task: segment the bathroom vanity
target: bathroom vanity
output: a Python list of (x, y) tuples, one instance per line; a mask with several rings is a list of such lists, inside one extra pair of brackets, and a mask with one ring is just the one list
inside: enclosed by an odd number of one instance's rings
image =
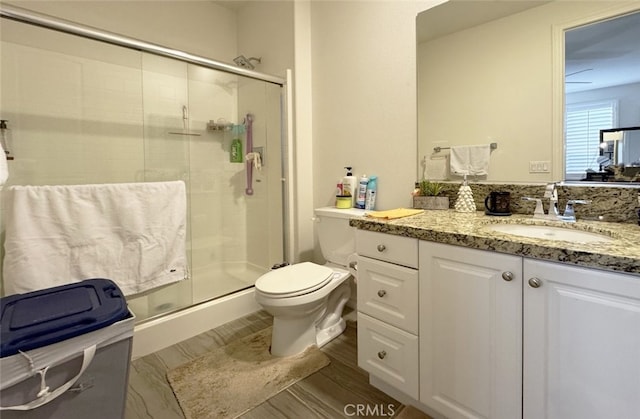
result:
[[(359, 254), (358, 273), (358, 364), (370, 373), (371, 382), (399, 399), (448, 418), (563, 419), (592, 417), (623, 418), (634, 417), (640, 409), (638, 374), (640, 363), (640, 227), (622, 223), (580, 222), (566, 225), (556, 222), (531, 220), (531, 216), (489, 217), (481, 213), (462, 214), (451, 211), (428, 211), (420, 215), (396, 220), (351, 219), (351, 225), (356, 227), (356, 247)], [(494, 229), (495, 224), (564, 227), (578, 233), (593, 233), (595, 241), (588, 244), (515, 235)]]

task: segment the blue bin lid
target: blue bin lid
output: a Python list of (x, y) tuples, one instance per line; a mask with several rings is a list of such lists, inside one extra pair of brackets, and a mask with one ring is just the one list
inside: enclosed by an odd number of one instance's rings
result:
[(129, 316), (126, 300), (118, 286), (110, 279), (97, 278), (22, 294), (12, 295), (0, 298), (0, 357), (10, 356), (22, 351), (31, 350), (65, 340), (106, 327)]

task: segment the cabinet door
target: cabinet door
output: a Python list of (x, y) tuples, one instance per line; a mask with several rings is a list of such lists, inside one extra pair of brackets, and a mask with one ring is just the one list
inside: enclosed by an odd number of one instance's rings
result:
[(362, 313), (358, 313), (358, 365), (362, 368), (378, 378), (390, 384), (397, 389), (414, 398), (418, 399), (418, 340), (417, 336), (406, 332), (375, 319)]
[(524, 419), (581, 419), (585, 418), (626, 419), (640, 417), (640, 276), (608, 272), (524, 259), (524, 380)]
[(359, 255), (358, 262), (358, 281), (357, 304), (358, 310), (371, 316), (414, 334), (418, 334), (418, 271), (413, 269), (365, 257)]
[(420, 272), (420, 324), (419, 328), (420, 356), (420, 401), (451, 419), (470, 418), (513, 419), (521, 417), (522, 401), (521, 370), (522, 364), (522, 258), (514, 256), (421, 241), (419, 250)]

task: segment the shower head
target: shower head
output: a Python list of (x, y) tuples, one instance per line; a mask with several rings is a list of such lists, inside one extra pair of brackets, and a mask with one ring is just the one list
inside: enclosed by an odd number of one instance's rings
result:
[(258, 58), (254, 57), (247, 58), (243, 55), (240, 55), (233, 60), (237, 66), (251, 70), (255, 69), (255, 65), (251, 63), (253, 62), (251, 61), (257, 61), (257, 63), (261, 63), (261, 57)]

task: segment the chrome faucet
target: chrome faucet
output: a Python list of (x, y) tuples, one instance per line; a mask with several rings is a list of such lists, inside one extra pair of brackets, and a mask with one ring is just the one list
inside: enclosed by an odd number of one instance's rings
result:
[(544, 211), (542, 201), (540, 198), (522, 197), (521, 200), (526, 201), (535, 201), (536, 205), (533, 218), (542, 218), (546, 217), (546, 215)]
[(569, 222), (576, 222), (574, 207), (575, 204), (588, 204), (592, 202), (589, 200), (569, 200), (566, 205), (563, 216), (560, 214), (558, 208), (558, 196), (555, 182), (547, 185), (545, 189), (544, 198), (549, 199), (549, 209), (547, 214), (545, 214), (542, 203), (542, 199), (538, 198), (522, 197), (522, 200), (529, 201), (535, 201), (536, 205), (533, 216), (534, 219), (541, 219), (562, 221)]
[(574, 204), (589, 204), (592, 202), (589, 200), (568, 200), (563, 215), (558, 217), (562, 220), (570, 222), (575, 222), (576, 220), (574, 208)]
[(548, 198), (550, 203), (549, 208), (548, 215), (559, 216), (558, 205), (558, 197), (556, 185), (555, 183), (549, 183), (545, 189), (544, 198)]

